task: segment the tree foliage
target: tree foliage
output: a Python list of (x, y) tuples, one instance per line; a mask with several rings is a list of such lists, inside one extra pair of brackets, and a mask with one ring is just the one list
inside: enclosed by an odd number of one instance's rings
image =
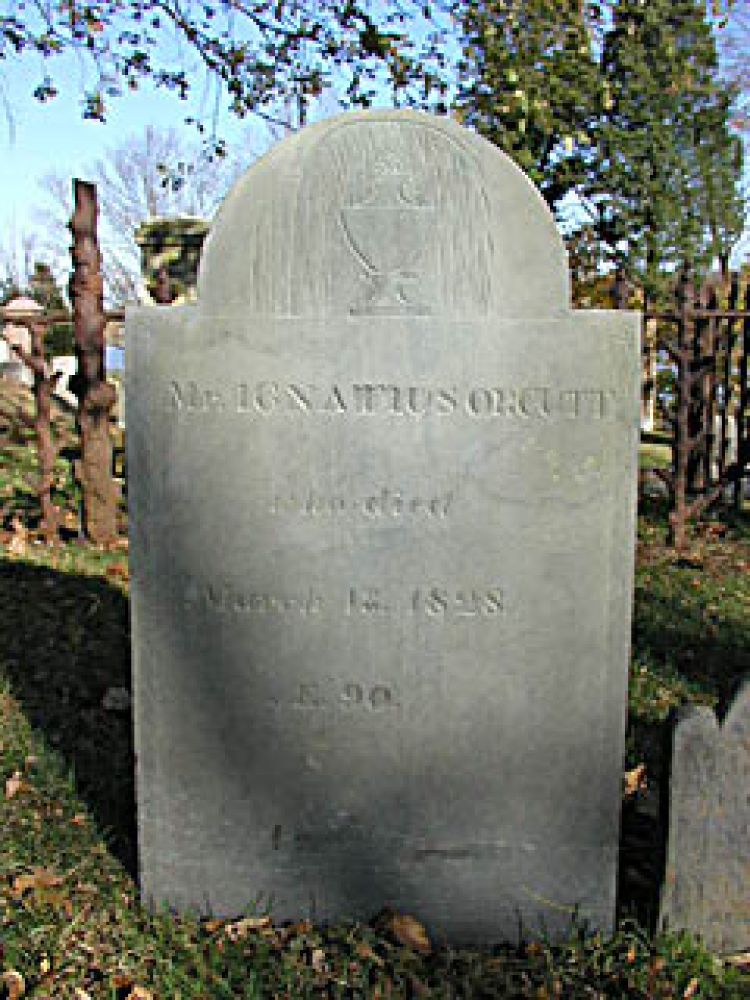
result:
[(622, 264), (652, 299), (672, 269), (687, 262), (699, 270), (716, 257), (724, 262), (742, 227), (742, 201), (738, 189), (742, 166), (741, 145), (731, 130), (737, 90), (720, 78), (715, 39), (702, 0), (612, 0), (608, 4), (570, 0), (469, 0), (462, 12), (465, 81), (458, 97), (464, 119), (513, 157), (531, 176), (571, 231), (579, 263), (590, 262), (589, 276), (606, 261)]
[(623, 263), (651, 299), (660, 293), (667, 273), (686, 263), (700, 272), (716, 258), (725, 260), (742, 227), (742, 205), (738, 190), (742, 161), (741, 143), (730, 133), (729, 123), (733, 93), (719, 84), (716, 46), (701, 0), (618, 0), (613, 4), (611, 28), (604, 37), (601, 64), (606, 94), (595, 128), (596, 155), (582, 192), (595, 217), (595, 222), (607, 256)]
[(84, 115), (104, 120), (111, 100), (148, 82), (187, 98), (199, 77), (196, 64), (223, 87), (231, 111), (241, 117), (254, 112), (273, 119), (279, 106), (293, 99), (304, 112), (305, 103), (335, 85), (347, 104), (367, 106), (373, 98), (376, 79), (409, 101), (418, 93), (445, 92), (440, 72), (444, 54), (438, 42), (429, 1), (395, 0), (379, 3), (361, 0), (279, 0), (273, 4), (251, 0), (64, 0), (58, 3), (21, 3), (5, 0), (0, 18), (0, 59), (35, 52), (44, 57), (45, 72), (34, 93), (42, 102), (56, 97), (60, 80), (55, 75), (55, 58), (76, 52), (93, 72), (85, 97)]
[(459, 91), (458, 104), (465, 122), (503, 149), (530, 175), (552, 207), (580, 181), (582, 165), (590, 153), (589, 133), (601, 83), (592, 44), (592, 32), (599, 15), (598, 5), (586, 5), (577, 0), (470, 0), (460, 10), (465, 58), (463, 65), (464, 82)]

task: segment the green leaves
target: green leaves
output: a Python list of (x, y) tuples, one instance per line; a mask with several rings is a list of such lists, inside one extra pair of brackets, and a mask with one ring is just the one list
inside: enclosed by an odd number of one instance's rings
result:
[[(466, 121), (516, 160), (537, 184), (552, 207), (580, 181), (580, 136), (586, 136), (598, 89), (598, 71), (591, 42), (590, 26), (577, 2), (550, 3), (546, 0), (474, 0), (460, 8), (467, 81), (459, 91), (459, 103)], [(559, 165), (564, 160), (569, 164), (563, 183)]]
[(700, 270), (716, 257), (724, 258), (742, 227), (742, 201), (737, 188), (741, 172), (741, 147), (729, 130), (734, 92), (719, 81), (715, 43), (701, 0), (613, 0), (604, 19), (604, 4), (554, 3), (543, 0), (472, 0), (460, 7), (465, 82), (458, 95), (463, 119), (511, 156), (532, 178), (569, 229), (595, 233), (598, 262), (624, 263), (631, 279), (643, 286), (649, 301), (657, 297), (675, 269), (687, 260)]
[[(188, 0), (179, 4), (148, 0), (67, 0), (61, 4), (17, 5), (13, 14), (0, 14), (0, 59), (16, 57), (35, 51), (47, 57), (76, 51), (92, 71), (88, 79), (95, 82), (84, 95), (83, 117), (105, 120), (112, 100), (146, 80), (175, 91), (185, 100), (195, 85), (203, 86), (207, 77), (219, 85), (231, 112), (241, 117), (254, 112), (277, 123), (290, 102), (302, 108), (328, 89), (347, 105), (367, 103), (384, 86), (409, 103), (429, 102), (449, 84), (444, 68), (449, 16), (418, 0), (372, 4), (364, 0), (351, 0), (343, 6), (335, 0), (277, 0), (276, 4), (239, 3), (234, 0)], [(38, 100), (49, 100), (56, 95), (54, 62), (45, 65), (49, 78), (33, 92)]]

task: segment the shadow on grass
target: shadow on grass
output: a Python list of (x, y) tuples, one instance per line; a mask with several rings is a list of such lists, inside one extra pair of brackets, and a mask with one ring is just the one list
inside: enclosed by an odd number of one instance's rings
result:
[(130, 689), (130, 664), (128, 602), (124, 594), (98, 576), (74, 575), (22, 562), (0, 562), (0, 665), (31, 722), (72, 769), (77, 790), (107, 837), (112, 850), (132, 875), (136, 869), (134, 766), (131, 713), (129, 708), (105, 708), (105, 696), (110, 688)]
[(644, 926), (654, 927), (658, 909), (658, 889), (663, 873), (668, 801), (665, 794), (667, 788), (673, 712), (677, 705), (687, 700), (712, 705), (722, 719), (750, 668), (750, 619), (747, 614), (748, 586), (747, 566), (750, 519), (747, 514), (720, 510), (721, 519), (705, 525), (682, 556), (662, 545), (667, 533), (667, 511), (663, 502), (651, 500), (642, 505), (640, 530), (645, 547), (636, 572), (632, 648), (634, 671), (630, 687), (627, 745), (627, 767), (646, 764), (650, 792), (645, 807), (637, 797), (624, 805), (620, 862), (621, 913), (635, 915)]
[[(114, 688), (130, 689), (130, 665), (128, 603), (123, 592), (99, 576), (76, 575), (22, 562), (0, 561), (0, 663), (29, 719), (72, 768), (78, 790), (102, 829), (108, 832), (112, 850), (133, 875), (136, 869), (136, 846), (132, 728), (130, 709), (105, 708), (107, 691)], [(656, 682), (685, 684), (685, 693), (716, 702), (722, 713), (750, 666), (750, 622), (732, 568), (670, 559), (642, 566), (637, 574), (633, 656), (655, 670)], [(620, 913), (636, 914), (644, 925), (653, 925), (662, 866), (663, 819), (627, 808), (624, 813), (620, 876)], [(665, 714), (655, 710), (657, 691), (649, 693), (642, 706), (631, 701), (629, 732), (633, 762), (646, 760), (650, 777), (658, 782), (665, 756)]]

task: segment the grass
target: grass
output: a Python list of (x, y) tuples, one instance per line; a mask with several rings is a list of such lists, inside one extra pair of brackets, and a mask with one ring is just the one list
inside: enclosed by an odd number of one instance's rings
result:
[[(0, 998), (17, 996), (21, 976), (26, 997), (123, 1000), (207, 998), (336, 997), (347, 998), (638, 997), (748, 997), (750, 980), (741, 967), (719, 961), (688, 935), (649, 934), (644, 928), (652, 921), (662, 830), (646, 808), (649, 793), (629, 797), (624, 810), (619, 930), (608, 940), (572, 925), (569, 942), (553, 947), (540, 940), (482, 951), (441, 949), (429, 952), (397, 915), (385, 914), (371, 924), (273, 926), (263, 913), (249, 910), (246, 919), (227, 922), (149, 911), (140, 904), (135, 879), (133, 751), (127, 692), (129, 685), (128, 565), (125, 545), (104, 553), (73, 540), (49, 549), (17, 526), (6, 531), (0, 569), (0, 965)], [(640, 517), (627, 754), (629, 767), (644, 764), (652, 795), (657, 795), (663, 760), (663, 725), (673, 707), (691, 700), (723, 709), (747, 668), (750, 645), (750, 534), (747, 519), (709, 524), (679, 558), (663, 546), (665, 514), (654, 501)], [(23, 442), (5, 443), (0, 486), (30, 519), (34, 502), (20, 474), (33, 471)], [(77, 498), (61, 479), (60, 500), (72, 516)]]

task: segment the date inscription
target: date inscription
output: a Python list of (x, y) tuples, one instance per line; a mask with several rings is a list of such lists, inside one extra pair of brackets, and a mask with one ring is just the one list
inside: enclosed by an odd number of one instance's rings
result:
[[(463, 618), (492, 618), (501, 614), (504, 609), (504, 598), (502, 587), (456, 589), (437, 586), (414, 587), (409, 594), (408, 612), (434, 619)], [(394, 610), (388, 597), (382, 589), (377, 587), (350, 588), (347, 609), (348, 614), (367, 616), (389, 615)]]
[(505, 611), (506, 601), (504, 588), (496, 583), (486, 586), (451, 586), (431, 584), (419, 585), (399, 589), (373, 585), (350, 586), (338, 594), (325, 594), (312, 587), (305, 590), (273, 593), (261, 589), (247, 590), (226, 581), (209, 582), (188, 578), (181, 587), (183, 607), (237, 617), (261, 617), (285, 615), (309, 619), (328, 613), (333, 615), (342, 614), (354, 618), (376, 620), (380, 618), (418, 616), (429, 621), (442, 622), (453, 620), (489, 621), (500, 618)]

